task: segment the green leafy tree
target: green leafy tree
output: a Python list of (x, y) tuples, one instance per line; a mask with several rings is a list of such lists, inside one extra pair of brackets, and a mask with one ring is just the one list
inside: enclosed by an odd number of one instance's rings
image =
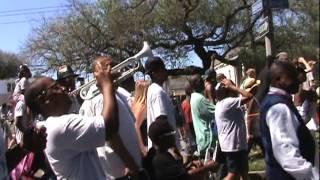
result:
[[(319, 60), (319, 0), (307, 0), (303, 1), (299, 0), (289, 0), (290, 5), (289, 9), (277, 10), (273, 10), (274, 34), (274, 40), (273, 44), (275, 51), (275, 55), (282, 51), (288, 52), (289, 56), (291, 60), (300, 56), (304, 57), (308, 60)], [(242, 44), (242, 48), (240, 54), (240, 62), (244, 65), (245, 69), (253, 67), (256, 67), (258, 72), (264, 67), (265, 61), (265, 46), (263, 38), (257, 41), (256, 41), (252, 31), (246, 39), (246, 43)]]
[[(243, 64), (245, 68), (254, 66), (263, 67), (265, 57), (263, 41), (256, 41), (253, 34), (255, 22), (261, 17), (262, 13), (254, 17), (251, 16), (251, 5), (254, 0), (130, 0), (126, 1), (112, 0), (101, 0), (94, 3), (85, 3), (87, 1), (69, 0), (73, 8), (65, 14), (61, 14), (52, 20), (44, 20), (41, 26), (35, 28), (33, 33), (27, 41), (24, 51), (30, 58), (47, 63), (49, 68), (55, 67), (62, 64), (70, 64), (81, 70), (90, 71), (90, 65), (92, 60), (96, 55), (103, 54), (111, 55), (115, 61), (119, 62), (137, 53), (141, 48), (143, 41), (148, 41), (155, 54), (159, 54), (164, 57), (173, 68), (181, 67), (189, 61), (188, 53), (195, 53), (202, 61), (205, 70), (210, 66), (212, 59), (217, 59), (225, 63), (235, 65)], [(315, 59), (319, 59), (319, 2), (315, 0), (290, 0), (290, 9), (273, 11), (275, 33), (274, 44), (276, 52), (287, 51), (292, 57), (299, 56), (305, 56)], [(235, 50), (240, 56), (238, 61), (229, 61), (227, 57)]]
[(17, 70), (20, 64), (22, 64), (22, 60), (16, 55), (11, 53), (5, 52), (0, 50), (0, 79), (12, 78), (17, 76)]
[(241, 44), (253, 26), (258, 17), (251, 19), (250, 6), (251, 1), (241, 0), (190, 0), (186, 1), (182, 0), (174, 0), (170, 1), (162, 0), (133, 0), (123, 4), (123, 1), (111, 0), (99, 1), (93, 4), (72, 0), (71, 2), (73, 6), (72, 10), (67, 14), (58, 17), (54, 20), (46, 21), (40, 26), (35, 29), (33, 34), (26, 44), (25, 52), (30, 58), (40, 60), (48, 63), (49, 67), (54, 67), (63, 63), (72, 64), (82, 69), (88, 68), (91, 62), (92, 58), (98, 54), (108, 54), (120, 61), (135, 54), (139, 51), (144, 40), (148, 41), (156, 53), (162, 55), (176, 67), (186, 62), (188, 53), (193, 52), (197, 54), (203, 62), (204, 68), (208, 68), (211, 63), (212, 55), (217, 59), (223, 62), (231, 63), (225, 59), (228, 52)]

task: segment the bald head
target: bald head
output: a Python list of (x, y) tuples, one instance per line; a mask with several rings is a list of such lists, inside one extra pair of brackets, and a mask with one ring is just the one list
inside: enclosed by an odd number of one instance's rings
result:
[(285, 90), (289, 93), (295, 93), (296, 90), (297, 92), (300, 83), (298, 79), (298, 72), (294, 65), (291, 63), (287, 61), (276, 61), (271, 65), (270, 69), (270, 73), (271, 83), (272, 86), (280, 88)]
[(251, 68), (249, 68), (246, 72), (246, 74), (247, 76), (252, 78), (256, 78), (256, 73), (255, 69)]
[(112, 63), (112, 58), (108, 56), (100, 56), (96, 58), (95, 58), (92, 65), (93, 70), (94, 72), (97, 65), (98, 64), (104, 65), (108, 65)]

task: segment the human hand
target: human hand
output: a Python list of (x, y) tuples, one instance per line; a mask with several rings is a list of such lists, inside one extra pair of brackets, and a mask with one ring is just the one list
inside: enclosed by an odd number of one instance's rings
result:
[(44, 150), (45, 149), (47, 140), (46, 139), (47, 135), (46, 132), (46, 128), (43, 126), (42, 126), (38, 128), (31, 128), (25, 131), (23, 137), (22, 142), (21, 140), (20, 146), (25, 149), (32, 152), (40, 152)]
[(97, 62), (94, 68), (94, 75), (97, 81), (97, 86), (102, 88), (105, 85), (112, 84), (113, 78), (112, 79), (111, 68), (111, 62), (100, 61), (98, 62)]
[(303, 57), (299, 57), (298, 59), (298, 63), (300, 63), (304, 64), (306, 61)]
[(227, 79), (223, 79), (221, 82), (221, 86), (228, 89), (231, 89), (235, 86), (231, 80)]

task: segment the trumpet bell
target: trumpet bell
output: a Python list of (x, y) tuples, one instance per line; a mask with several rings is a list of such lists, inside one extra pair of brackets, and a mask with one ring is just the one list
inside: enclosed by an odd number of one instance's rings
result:
[[(119, 75), (114, 81), (114, 83), (118, 84), (130, 77), (136, 72), (140, 70), (142, 70), (143, 67), (141, 63), (140, 59), (146, 57), (153, 57), (153, 55), (152, 51), (150, 47), (146, 41), (144, 41), (143, 46), (143, 48), (135, 55), (123, 61), (112, 68), (111, 72), (115, 74), (119, 74)], [(96, 84), (96, 79), (94, 79), (80, 87), (76, 90), (74, 91), (79, 91), (79, 94), (82, 99), (87, 100), (91, 99), (99, 94), (100, 94), (100, 92), (96, 87), (96, 90), (91, 91), (90, 88), (93, 84)]]

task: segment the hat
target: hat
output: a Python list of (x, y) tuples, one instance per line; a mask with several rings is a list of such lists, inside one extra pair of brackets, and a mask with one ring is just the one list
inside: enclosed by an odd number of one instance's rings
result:
[(73, 76), (74, 77), (78, 76), (79, 75), (75, 74), (71, 67), (72, 66), (66, 65), (62, 65), (64, 66), (60, 66), (58, 69), (57, 76), (57, 80), (59, 80), (69, 77)]
[(281, 52), (277, 54), (276, 57), (278, 60), (288, 60), (288, 53), (286, 52)]
[(148, 135), (152, 141), (153, 142), (155, 143), (156, 142), (162, 137), (166, 136), (173, 135), (175, 132), (171, 125), (169, 124), (168, 120), (164, 119), (158, 119), (155, 121), (150, 125)]
[(246, 88), (245, 91), (250, 92), (255, 88), (259, 86), (261, 82), (260, 80), (255, 80), (254, 84), (252, 84), (251, 86), (247, 87), (244, 88)]
[(161, 69), (159, 68), (164, 68), (165, 70), (165, 66), (164, 63), (160, 57), (151, 57), (153, 58), (149, 58), (145, 63), (145, 71), (148, 75), (149, 74), (155, 71), (156, 70)]
[(216, 79), (216, 74), (215, 70), (210, 68), (211, 69), (208, 69), (206, 70), (204, 75), (202, 75), (202, 79), (205, 80), (210, 79), (208, 78), (212, 78)]

